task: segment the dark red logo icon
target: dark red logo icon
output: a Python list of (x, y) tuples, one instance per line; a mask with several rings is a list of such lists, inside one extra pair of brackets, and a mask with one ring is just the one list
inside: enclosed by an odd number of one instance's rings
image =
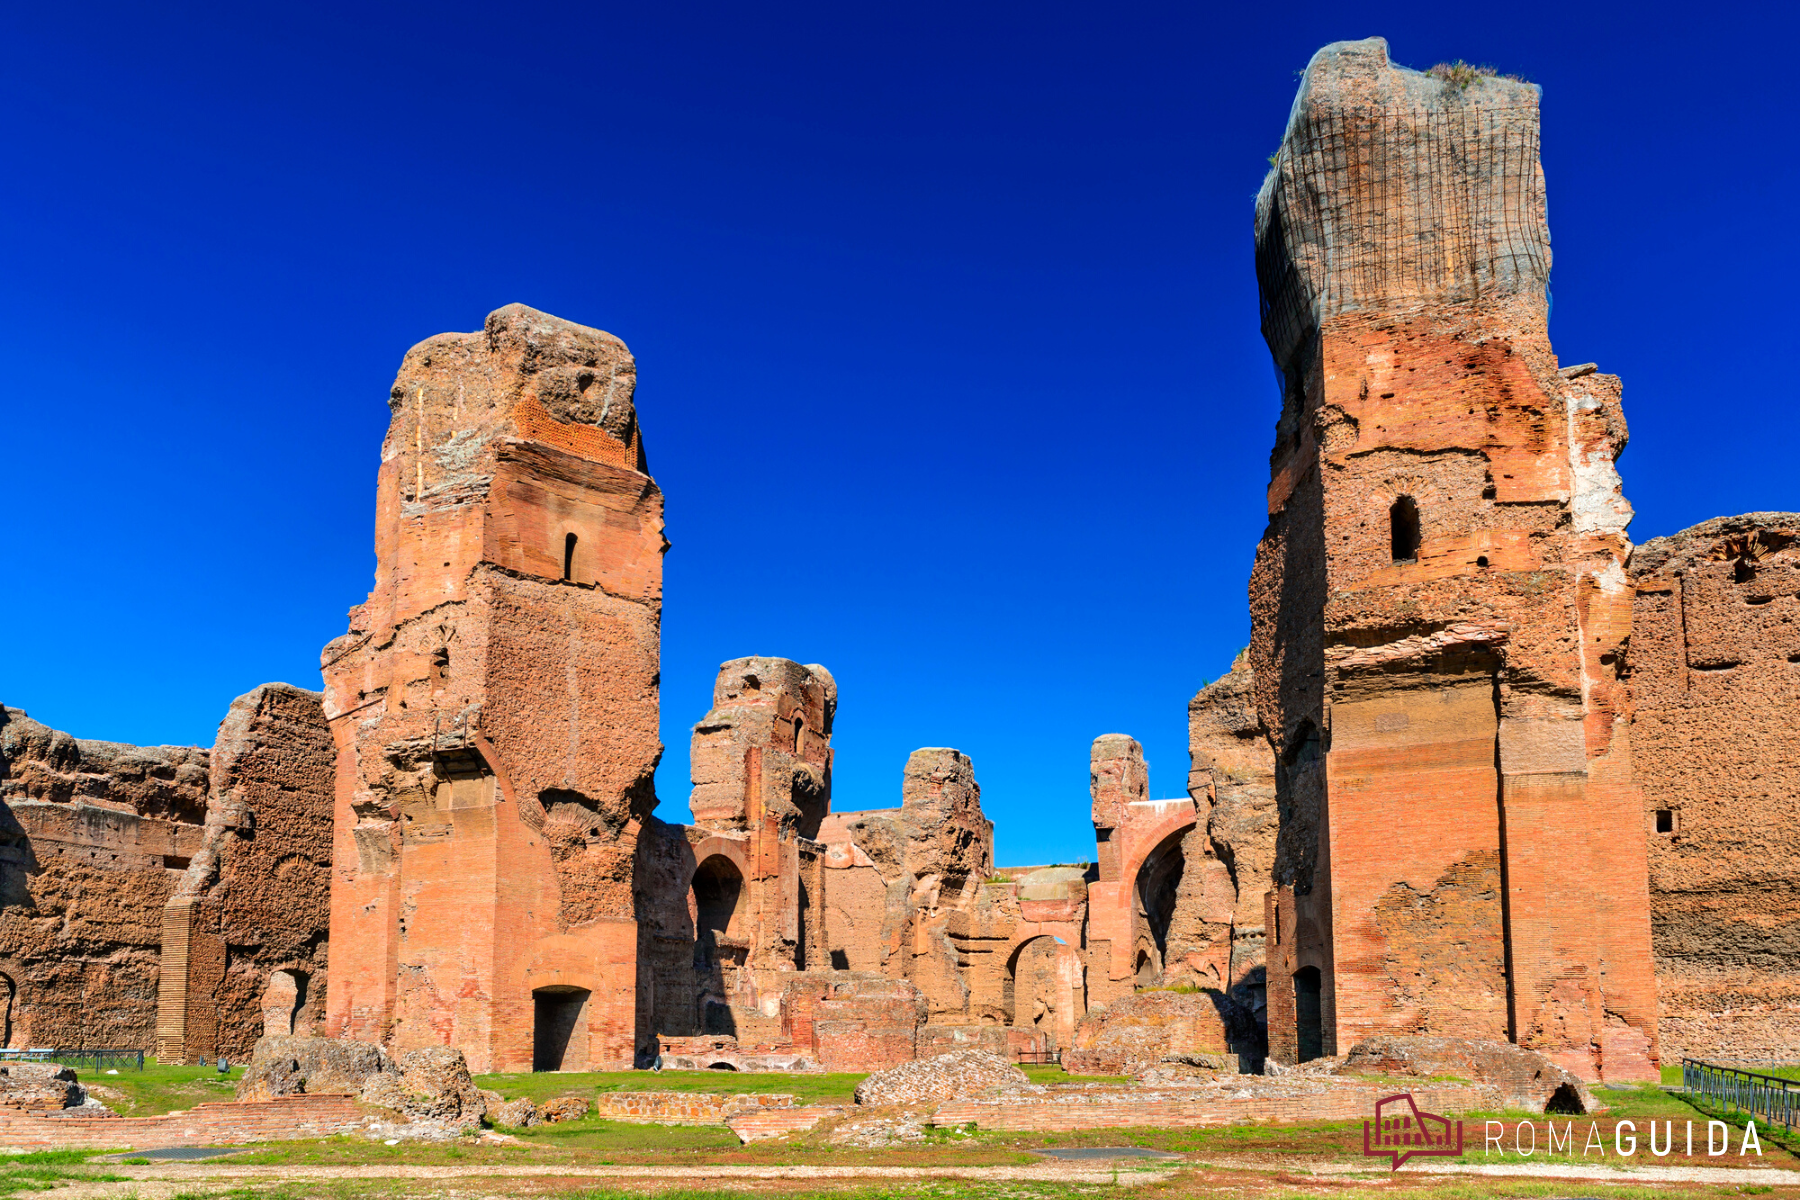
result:
[(1463, 1154), (1463, 1126), (1460, 1120), (1453, 1123), (1445, 1117), (1420, 1111), (1412, 1095), (1408, 1093), (1387, 1097), (1377, 1102), (1374, 1122), (1364, 1122), (1364, 1155), (1369, 1156), (1390, 1156), (1394, 1170), (1413, 1156), (1434, 1156), (1457, 1157)]

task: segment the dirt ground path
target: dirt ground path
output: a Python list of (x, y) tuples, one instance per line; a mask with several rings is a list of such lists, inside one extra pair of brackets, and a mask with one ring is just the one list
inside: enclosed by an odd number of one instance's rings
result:
[[(348, 1180), (413, 1180), (446, 1185), (446, 1191), (494, 1194), (509, 1192), (508, 1180), (523, 1192), (614, 1184), (684, 1185), (700, 1187), (761, 1182), (779, 1185), (935, 1180), (1136, 1186), (1168, 1181), (1177, 1174), (1213, 1177), (1207, 1182), (1276, 1183), (1278, 1175), (1289, 1191), (1303, 1176), (1347, 1182), (1350, 1175), (1372, 1182), (1389, 1174), (1378, 1166), (1321, 1161), (1280, 1163), (1190, 1159), (1182, 1161), (1119, 1160), (1116, 1173), (1111, 1161), (1070, 1164), (1051, 1160), (1024, 1166), (956, 1167), (906, 1167), (778, 1165), (690, 1166), (576, 1165), (460, 1166), (373, 1165), (363, 1166), (232, 1166), (228, 1161), (136, 1165), (106, 1164), (111, 1172), (128, 1178), (112, 1182), (72, 1183), (56, 1189), (65, 1200), (118, 1200), (129, 1195), (148, 1200), (248, 1186)], [(1800, 1187), (1800, 1171), (1772, 1168), (1607, 1167), (1547, 1162), (1536, 1164), (1434, 1164), (1403, 1167), (1405, 1175), (1564, 1179), (1601, 1184), (1707, 1183), (1730, 1187), (1750, 1185)]]
[(898, 1167), (789, 1165), (708, 1167), (607, 1165), (435, 1166), (393, 1165), (347, 1166), (232, 1166), (226, 1161), (141, 1165), (105, 1164), (109, 1172), (128, 1177), (120, 1181), (70, 1184), (56, 1189), (58, 1200), (110, 1200), (115, 1197), (136, 1196), (144, 1200), (163, 1200), (180, 1192), (247, 1185), (336, 1180), (388, 1180), (459, 1181), (475, 1189), (507, 1180), (554, 1180), (568, 1188), (637, 1181), (684, 1184), (700, 1187), (750, 1181), (844, 1183), (881, 1180), (960, 1179), (988, 1182), (1025, 1182), (1133, 1186), (1166, 1180), (1182, 1164), (1172, 1161), (1147, 1164), (1142, 1160), (1120, 1160), (1116, 1173), (1110, 1163), (1073, 1166), (1050, 1161), (1024, 1166), (964, 1167)]

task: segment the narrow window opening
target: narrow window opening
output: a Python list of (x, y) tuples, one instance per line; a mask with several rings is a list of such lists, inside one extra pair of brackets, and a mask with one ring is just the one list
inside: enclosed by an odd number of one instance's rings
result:
[(1392, 559), (1395, 563), (1417, 561), (1420, 542), (1420, 520), (1416, 502), (1409, 496), (1400, 496), (1390, 508), (1391, 545)]
[(1655, 811), (1655, 830), (1659, 833), (1672, 833), (1674, 829), (1674, 814), (1672, 809), (1660, 809)]
[(563, 569), (562, 577), (564, 581), (572, 581), (572, 572), (573, 560), (578, 539), (576, 533), (570, 532), (565, 535), (564, 546)]
[(1300, 969), (1293, 974), (1297, 1043), (1297, 1058), (1300, 1063), (1324, 1056), (1322, 996), (1322, 978), (1318, 968), (1309, 966)]

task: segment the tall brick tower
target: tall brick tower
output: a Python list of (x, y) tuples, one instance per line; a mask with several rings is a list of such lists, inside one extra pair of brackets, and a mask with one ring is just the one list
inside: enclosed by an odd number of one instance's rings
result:
[(1556, 364), (1547, 335), (1550, 254), (1538, 144), (1538, 88), (1465, 70), (1427, 74), (1392, 66), (1380, 38), (1327, 46), (1309, 65), (1255, 214), (1262, 325), (1284, 388), (1264, 532), (1251, 581), (1256, 702), (1276, 751), (1280, 831), (1268, 920), (1270, 1054), (1281, 1061), (1341, 1052), (1373, 1033), (1426, 1033), (1516, 1040), (1587, 1078), (1655, 1079), (1658, 1053), (1641, 801), (1632, 773), (1619, 664), (1633, 596), (1623, 569), (1630, 515), (1613, 462), (1627, 439), (1617, 378)]
[(338, 749), (327, 1032), (409, 1049), (444, 1044), (461, 1047), (475, 1071), (630, 1067), (634, 1055), (637, 934), (631, 889), (638, 829), (655, 804), (651, 777), (658, 759), (658, 675), (663, 537), (662, 496), (647, 470), (633, 404), (635, 361), (617, 337), (512, 304), (489, 315), (482, 332), (434, 336), (408, 351), (394, 385), (378, 483), (375, 589), (323, 655), (327, 713)]

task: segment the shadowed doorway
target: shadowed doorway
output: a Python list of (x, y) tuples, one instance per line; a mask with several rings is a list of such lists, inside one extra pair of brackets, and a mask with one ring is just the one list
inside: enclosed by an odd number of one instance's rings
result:
[(567, 1069), (585, 1069), (588, 1064), (585, 1010), (590, 993), (583, 989), (565, 986), (553, 986), (534, 990), (534, 1026), (533, 1071), (559, 1071)]

